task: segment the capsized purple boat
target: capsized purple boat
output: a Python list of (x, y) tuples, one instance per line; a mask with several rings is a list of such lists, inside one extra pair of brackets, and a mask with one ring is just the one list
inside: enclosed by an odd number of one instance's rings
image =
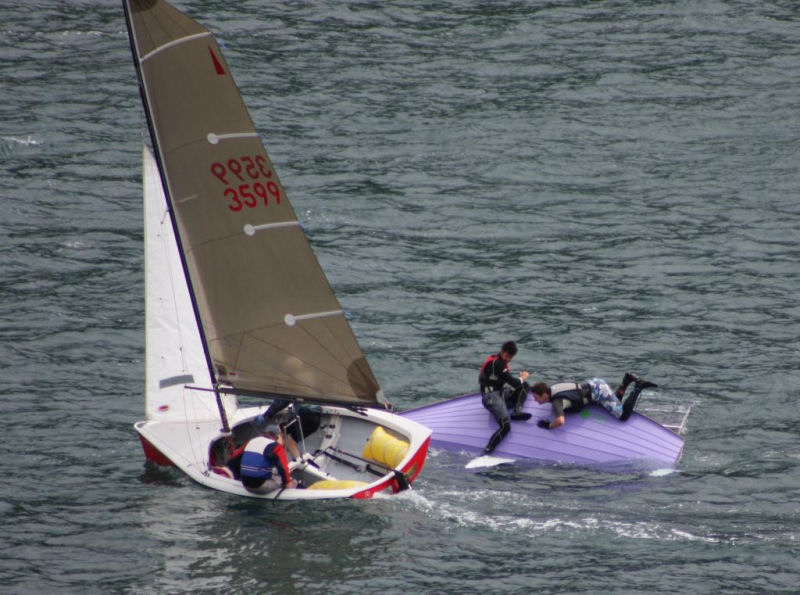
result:
[[(589, 405), (581, 411), (567, 416), (565, 425), (554, 430), (541, 429), (536, 425), (539, 418), (552, 419), (550, 404), (539, 405), (529, 396), (523, 410), (533, 415), (529, 421), (512, 421), (510, 432), (492, 453), (492, 456), (591, 466), (611, 466), (632, 464), (655, 468), (676, 466), (682, 454), (684, 441), (681, 435), (684, 431), (690, 406), (647, 410), (650, 415), (661, 417), (662, 423), (636, 412), (625, 422), (621, 422), (597, 405)], [(490, 413), (482, 406), (480, 394), (475, 393), (449, 399), (407, 411), (399, 414), (426, 426), (433, 431), (431, 446), (453, 451), (465, 451), (481, 455), (489, 439), (498, 427)]]

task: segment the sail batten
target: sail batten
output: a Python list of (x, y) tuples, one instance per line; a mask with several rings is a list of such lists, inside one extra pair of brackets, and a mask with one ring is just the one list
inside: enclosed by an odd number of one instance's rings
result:
[(306, 237), (245, 106), (222, 53), (211, 32), (161, 0), (124, 0), (148, 120), (190, 286), (213, 381), (229, 384), (235, 390), (284, 395), (340, 403), (376, 405), (383, 400), (381, 390)]
[(140, 64), (145, 62), (155, 55), (174, 46), (191, 41), (198, 38), (211, 36), (211, 32), (205, 32), (192, 35), (189, 35), (185, 37), (171, 41), (157, 48), (142, 56), (139, 60)]
[(213, 132), (209, 132), (206, 136), (207, 139), (210, 144), (214, 145), (218, 144), (222, 140), (228, 140), (232, 139), (245, 138), (258, 137), (258, 134), (255, 132), (248, 132), (230, 133), (218, 134)]
[(344, 313), (340, 310), (312, 313), (298, 315), (287, 313), (284, 317), (284, 321), (287, 326), (294, 326), (299, 321), (307, 320), (315, 318), (320, 318), (339, 315)]
[(244, 233), (249, 236), (253, 236), (256, 232), (284, 227), (296, 226), (300, 226), (300, 221), (285, 221), (283, 222), (277, 222), (258, 225), (246, 224), (243, 229)]

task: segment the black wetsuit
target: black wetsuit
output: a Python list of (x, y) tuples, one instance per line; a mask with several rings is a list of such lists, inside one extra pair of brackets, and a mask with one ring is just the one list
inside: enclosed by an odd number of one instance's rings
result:
[(482, 395), (482, 404), (493, 415), (499, 426), (498, 430), (493, 434), (484, 450), (488, 453), (492, 452), (508, 433), (510, 429), (509, 407), (519, 413), (527, 395), (527, 384), (510, 373), (508, 367), (498, 354), (486, 359), (479, 374), (479, 383)]

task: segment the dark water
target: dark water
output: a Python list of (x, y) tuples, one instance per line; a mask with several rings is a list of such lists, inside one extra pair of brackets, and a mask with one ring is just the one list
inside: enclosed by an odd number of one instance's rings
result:
[(0, 365), (3, 371), (3, 481), (0, 485), (0, 592), (91, 592), (798, 592), (800, 570), (800, 414), (797, 407), (800, 295), (800, 5), (793, 1), (331, 2), (185, 1), (178, 4), (220, 34), (226, 56), (292, 200), (387, 394), (400, 410), (474, 389), (476, 368), (504, 339), (515, 338), (522, 349), (515, 363), (539, 377), (602, 375), (613, 381), (631, 367), (661, 384), (653, 400), (694, 403), (681, 469), (666, 475), (510, 465), (479, 473), (463, 469), (467, 458), (434, 450), (412, 493), (374, 501), (276, 505), (246, 501), (203, 489), (176, 473), (147, 470), (132, 424), (143, 416), (143, 302), (140, 147), (145, 128), (121, 9), (117, 2), (0, 2)]

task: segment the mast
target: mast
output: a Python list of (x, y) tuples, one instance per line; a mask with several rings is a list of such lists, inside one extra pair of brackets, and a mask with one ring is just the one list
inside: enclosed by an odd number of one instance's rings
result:
[(223, 433), (230, 437), (231, 431), (219, 389), (219, 381), (212, 360), (200, 315), (197, 300), (182, 244), (181, 238), (172, 204), (173, 200), (167, 179), (159, 145), (157, 133), (153, 121), (150, 104), (141, 70), (140, 55), (136, 44), (131, 22), (130, 5), (130, 0), (122, 0), (132, 55), (149, 132), (164, 194), (167, 198), (166, 205), (178, 250), (184, 277), (188, 290), (205, 357), (220, 418)]

